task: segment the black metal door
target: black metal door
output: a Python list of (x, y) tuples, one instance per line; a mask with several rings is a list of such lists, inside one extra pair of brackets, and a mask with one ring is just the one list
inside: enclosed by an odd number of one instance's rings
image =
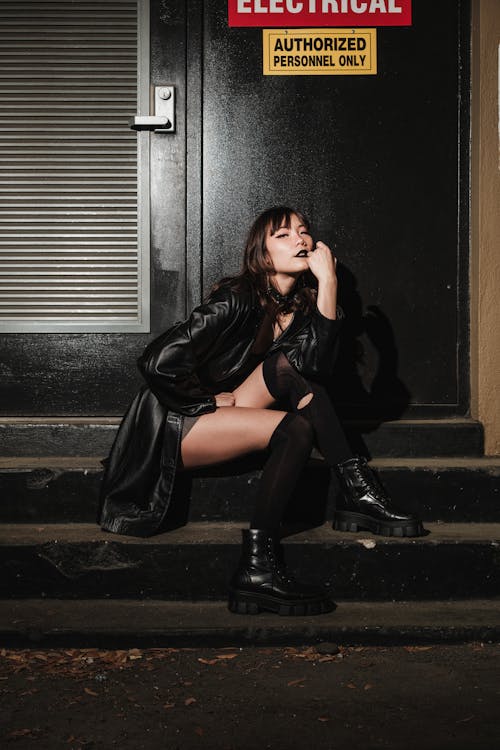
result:
[(49, 334), (54, 360), (43, 357), (44, 335), (11, 337), (6, 360), (9, 403), (2, 407), (6, 414), (121, 415), (139, 380), (134, 362), (147, 341), (191, 309), (216, 279), (239, 268), (245, 232), (256, 213), (272, 204), (285, 203), (302, 208), (311, 216), (317, 237), (332, 245), (339, 260), (341, 299), (348, 317), (337, 378), (332, 387), (349, 415), (436, 417), (467, 414), (469, 405), (468, 340), (468, 134), (470, 2), (413, 0), (413, 27), (378, 29), (378, 74), (374, 76), (262, 76), (262, 30), (227, 28), (226, 3), (219, 0), (151, 0), (151, 84), (177, 86), (177, 133), (151, 135), (152, 240), (152, 334), (76, 334), (59, 337)]
[(318, 237), (331, 244), (340, 261), (341, 299), (348, 317), (336, 382), (331, 385), (347, 414), (384, 417), (464, 415), (468, 409), (468, 133), (470, 8), (468, 2), (414, 0), (413, 27), (378, 29), (378, 76), (262, 76), (262, 30), (258, 29), (228, 29), (224, 2), (210, 1), (187, 4), (188, 132), (198, 146), (188, 157), (188, 228), (188, 259), (187, 300), (190, 305), (199, 297), (199, 273), (204, 292), (216, 278), (239, 268), (245, 230), (256, 213), (270, 205), (284, 203), (304, 209), (312, 218)]

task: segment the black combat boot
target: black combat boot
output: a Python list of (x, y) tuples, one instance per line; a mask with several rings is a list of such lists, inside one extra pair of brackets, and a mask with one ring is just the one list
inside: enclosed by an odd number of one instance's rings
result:
[(416, 516), (399, 511), (393, 507), (391, 499), (375, 473), (368, 465), (365, 458), (357, 456), (337, 465), (336, 472), (340, 482), (340, 492), (337, 497), (333, 523), (333, 528), (342, 531), (357, 531), (361, 529), (367, 529), (378, 535), (404, 537), (421, 536), (424, 532), (421, 522)]
[(242, 614), (256, 614), (262, 611), (268, 611), (283, 615), (312, 615), (332, 611), (335, 607), (325, 590), (318, 586), (298, 583), (288, 572), (282, 557), (282, 550), (275, 534), (268, 530), (242, 529), (242, 552), (239, 564), (230, 582), (228, 607), (231, 612)]

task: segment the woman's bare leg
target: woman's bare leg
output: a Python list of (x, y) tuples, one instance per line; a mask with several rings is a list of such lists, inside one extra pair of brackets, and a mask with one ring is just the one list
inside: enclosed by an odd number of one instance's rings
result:
[(220, 407), (215, 411), (201, 416), (182, 441), (181, 448), (182, 463), (186, 469), (204, 466), (232, 459), (250, 452), (266, 449), (272, 434), (287, 412), (274, 410), (235, 407)]
[[(235, 405), (245, 407), (268, 408), (275, 400), (267, 388), (263, 373), (263, 363), (260, 363), (250, 374), (243, 383), (233, 391), (236, 400)], [(309, 403), (313, 396), (312, 392), (306, 394), (296, 405), (299, 410)]]
[(267, 409), (274, 401), (265, 384), (262, 373), (262, 363), (233, 391), (235, 398), (235, 406), (218, 407), (215, 412), (202, 415), (181, 442), (181, 455), (183, 467), (187, 469), (209, 465), (232, 459), (253, 451), (265, 450), (273, 433), (287, 412)]
[[(187, 469), (209, 465), (232, 459), (253, 451), (264, 450), (268, 445), (272, 434), (287, 412), (268, 409), (275, 401), (266, 386), (262, 372), (261, 362), (233, 392), (235, 399), (235, 407), (218, 407), (216, 411), (201, 416), (182, 441), (181, 446), (181, 455), (183, 466)], [(308, 394), (299, 402), (298, 409), (306, 405), (313, 396)]]

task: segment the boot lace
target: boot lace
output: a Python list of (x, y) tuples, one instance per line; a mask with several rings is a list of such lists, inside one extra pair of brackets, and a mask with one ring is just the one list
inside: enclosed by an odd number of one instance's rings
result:
[(386, 489), (379, 478), (376, 472), (367, 464), (366, 459), (362, 458), (354, 467), (354, 474), (358, 480), (366, 490), (374, 493), (379, 499), (388, 500), (388, 494)]
[(283, 582), (288, 583), (292, 585), (296, 585), (296, 579), (290, 574), (289, 574), (283, 559), (281, 557), (278, 553), (272, 539), (269, 539), (267, 546), (268, 555), (273, 567), (275, 573), (280, 577)]

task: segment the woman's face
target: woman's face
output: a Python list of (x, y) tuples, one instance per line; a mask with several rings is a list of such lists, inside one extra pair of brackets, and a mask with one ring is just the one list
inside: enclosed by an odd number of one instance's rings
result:
[(292, 214), (290, 218), (290, 226), (286, 227), (286, 217), (282, 222), (280, 226), (273, 235), (271, 227), (267, 231), (266, 248), (272, 260), (276, 273), (286, 273), (292, 275), (300, 274), (308, 269), (307, 253), (313, 250), (314, 243), (309, 231), (296, 215)]

